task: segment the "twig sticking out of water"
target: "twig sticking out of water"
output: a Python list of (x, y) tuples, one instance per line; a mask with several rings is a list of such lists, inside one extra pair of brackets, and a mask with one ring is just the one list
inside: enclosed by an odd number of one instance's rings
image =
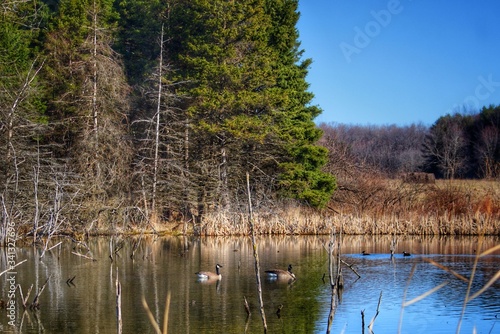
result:
[(130, 256), (131, 259), (133, 259), (135, 255), (136, 250), (137, 250), (142, 239), (143, 233), (142, 235), (142, 231), (141, 233), (138, 240), (134, 241), (134, 242), (131, 255)]
[(145, 309), (149, 319), (154, 328), (156, 333), (158, 334), (162, 334), (162, 332), (151, 311), (143, 295), (142, 299), (142, 303), (144, 308)]
[(391, 259), (393, 259), (396, 249), (397, 241), (396, 242), (396, 238), (394, 235), (391, 241), (390, 248)]
[(33, 287), (33, 283), (28, 290), (27, 293), (26, 297), (23, 296), (22, 288), (21, 285), (18, 285), (20, 294), (21, 295), (21, 299), (24, 309), (28, 308), (27, 303)]
[(163, 320), (164, 334), (166, 334), (168, 331), (169, 314), (169, 310), (171, 301), (171, 297), (170, 290), (167, 295), (165, 304), (164, 321)]
[(340, 262), (347, 266), (350, 269), (359, 277), (357, 278), (361, 278), (361, 277), (357, 271), (353, 268), (353, 265), (348, 263), (341, 259), (340, 258)]
[(124, 247), (124, 242), (122, 241), (115, 243), (115, 238), (110, 238), (110, 239), (109, 243), (110, 253), (109, 257), (112, 263), (114, 260), (114, 256), (119, 256), (118, 252)]
[(93, 261), (97, 261), (97, 260), (90, 256), (89, 256), (79, 253), (72, 251), (71, 253), (75, 255), (83, 257), (89, 259)]
[(279, 319), (281, 316), (281, 309), (283, 308), (283, 304), (280, 304), (277, 309), (276, 314)]
[(332, 229), (331, 236), (328, 249), (329, 255), (329, 269), (331, 292), (331, 297), (330, 310), (328, 319), (327, 332), (325, 333), (329, 334), (331, 330), (336, 309), (336, 298), (339, 294), (339, 290), (340, 288), (339, 284), (341, 281), (343, 286), (343, 280), (341, 277), (341, 267), (340, 269), (341, 262), (340, 255), (341, 235), (339, 238), (337, 253), (335, 259), (335, 244), (336, 238), (335, 231), (336, 230)]
[(342, 289), (344, 286), (344, 279), (342, 274), (342, 270), (341, 267), (339, 270), (339, 274), (337, 278), (337, 283), (336, 281), (338, 289)]
[(368, 327), (370, 333), (373, 333), (372, 329), (375, 321), (379, 313), (380, 306), (381, 302), (382, 295), (382, 291), (381, 290), (380, 294), (377, 307), (375, 316), (372, 319)]
[[(90, 259), (93, 261), (97, 261), (93, 256), (90, 248), (84, 241), (80, 241), (76, 240), (73, 238), (71, 238), (72, 241), (76, 243), (76, 245), (73, 249), (72, 254), (83, 257), (89, 259)], [(78, 249), (82, 248), (87, 251), (86, 252), (87, 255), (85, 255)]]
[(364, 310), (361, 310), (361, 315), (362, 329), (361, 333), (364, 334), (365, 323), (364, 316)]
[(46, 250), (48, 251), (52, 250), (52, 249), (57, 247), (62, 244), (62, 241), (60, 241), (60, 242), (55, 245), (54, 245), (48, 249)]
[(49, 280), (51, 276), (51, 274), (46, 280), (42, 286), (38, 291), (31, 305), (30, 304), (30, 309), (38, 309), (40, 308), (39, 303), (39, 297), (45, 288), (45, 287)]

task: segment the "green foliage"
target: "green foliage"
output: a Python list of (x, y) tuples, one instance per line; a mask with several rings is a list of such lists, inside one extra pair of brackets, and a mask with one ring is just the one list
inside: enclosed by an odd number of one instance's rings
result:
[(303, 51), (299, 49), (298, 33), (295, 27), (299, 17), (297, 10), (298, 5), (297, 1), (285, 0), (281, 1), (267, 1), (266, 6), (272, 22), (269, 40), (272, 47), (279, 52), (276, 74), (277, 78), (275, 87), (277, 98), (274, 116), (278, 122), (279, 136), (284, 143), (283, 147), (285, 151), (280, 167), (283, 171), (279, 185), (286, 196), (303, 200), (314, 206), (325, 206), (336, 187), (335, 178), (321, 171), (321, 169), (327, 162), (328, 153), (326, 149), (318, 147), (316, 143), (320, 138), (322, 133), (313, 122), (314, 118), (321, 113), (321, 108), (309, 105), (315, 95), (308, 91), (309, 86), (306, 80), (308, 69), (311, 63), (310, 59), (301, 60)]
[(38, 51), (38, 47), (42, 37), (41, 29), (46, 25), (48, 17), (47, 7), (31, 1), (25, 1), (21, 2), (8, 2), (3, 5), (0, 15), (0, 71), (2, 71), (2, 77), (11, 73), (14, 75), (27, 69), (31, 66), (31, 61)]
[[(322, 133), (312, 121), (321, 111), (318, 107), (309, 105), (314, 95), (307, 91), (309, 85), (306, 81), (307, 69), (312, 61), (308, 59), (301, 61), (296, 24), (299, 16), (297, 12), (297, 1), (274, 1), (214, 2), (200, 0), (189, 2), (189, 6), (179, 5), (172, 13), (171, 37), (172, 41), (171, 55), (179, 69), (179, 79), (190, 83), (182, 93), (193, 98), (188, 110), (198, 136), (209, 135), (216, 138), (213, 155), (224, 146), (236, 154), (245, 149), (242, 145), (254, 147), (253, 152), (259, 152), (259, 156), (247, 155), (253, 166), (268, 165), (268, 157), (272, 155), (276, 164), (273, 171), (267, 169), (275, 179), (283, 180), (275, 186), (286, 189), (280, 193), (305, 200), (314, 205), (323, 205), (331, 195), (335, 186), (334, 178), (322, 175), (321, 168), (326, 163), (327, 151), (315, 146)], [(194, 22), (186, 27), (185, 22)], [(280, 170), (284, 176), (279, 177)]]
[(124, 0), (116, 2), (115, 7), (120, 16), (118, 29), (118, 37), (115, 48), (123, 56), (128, 81), (132, 84), (141, 84), (148, 76), (151, 72), (154, 66), (158, 56), (160, 47), (158, 40), (160, 34), (162, 23), (164, 23), (168, 14), (170, 1), (148, 0)]
[[(177, 206), (203, 212), (203, 207), (219, 208), (227, 205), (220, 198), (237, 199), (244, 188), (246, 172), (251, 172), (252, 189), (261, 200), (275, 199), (277, 194), (298, 199), (313, 206), (325, 206), (335, 187), (335, 178), (322, 172), (328, 152), (316, 144), (322, 134), (313, 121), (322, 109), (309, 105), (313, 98), (306, 79), (311, 60), (302, 58), (296, 25), (299, 16), (297, 0), (250, 0), (240, 1), (186, 0), (149, 1), (143, 0), (44, 0), (50, 10), (50, 20), (36, 29), (24, 28), (14, 23), (36, 12), (33, 6), (17, 12), (5, 12), (0, 24), (0, 73), (3, 87), (18, 88), (37, 56), (44, 64), (32, 87), (42, 88), (23, 102), (27, 111), (24, 120), (50, 126), (43, 136), (30, 135), (53, 149), (52, 156), (68, 162), (71, 172), (79, 178), (78, 186), (88, 202), (100, 201), (107, 206), (123, 193), (127, 184), (140, 189), (151, 176), (145, 174), (158, 167), (162, 180), (158, 183), (164, 194), (173, 189), (167, 186), (176, 181), (184, 191), (170, 195)], [(125, 132), (129, 124), (140, 120), (145, 122), (133, 129), (157, 131), (162, 139), (158, 152), (161, 163), (153, 168), (151, 162), (154, 150), (139, 141), (147, 137), (144, 133)], [(162, 59), (165, 69), (158, 81), (161, 28), (165, 32)], [(130, 137), (136, 140), (136, 157), (141, 163), (131, 164), (128, 143)], [(159, 110), (161, 126), (157, 129), (145, 124)], [(157, 82), (162, 84), (164, 98), (157, 107)], [(133, 165), (145, 168), (129, 174), (127, 167)], [(37, 2), (23, 2), (18, 6), (33, 5)], [(140, 174), (140, 182), (133, 178)]]
[(331, 175), (321, 171), (321, 167), (326, 164), (328, 151), (323, 147), (312, 145), (304, 145), (294, 149), (293, 156), (294, 162), (283, 163), (280, 167), (284, 170), (280, 178), (280, 185), (282, 188), (282, 193), (289, 197), (300, 199), (305, 201), (313, 206), (324, 207), (327, 203), (336, 188), (336, 183), (335, 178)]
[[(40, 89), (42, 83), (35, 77), (31, 79), (41, 62), (37, 61), (37, 48), (41, 39), (40, 29), (46, 22), (47, 14), (45, 6), (38, 6), (32, 2), (22, 2), (17, 4), (8, 2), (3, 8), (3, 12), (0, 17), (0, 104), (3, 111), (16, 107), (15, 113), (19, 115), (20, 119), (24, 118), (36, 123), (44, 123), (43, 119), (46, 107), (43, 98), (43, 94)], [(28, 86), (27, 81), (31, 80)]]
[(47, 111), (51, 122), (54, 126), (48, 136), (52, 144), (61, 149), (56, 152), (57, 157), (70, 161), (71, 171), (80, 178), (79, 186), (88, 201), (113, 201), (126, 191), (130, 181), (123, 176), (130, 174), (128, 170), (131, 156), (127, 134), (126, 115), (128, 111), (128, 95), (130, 90), (126, 82), (122, 64), (119, 57), (111, 47), (115, 37), (117, 24), (119, 17), (113, 6), (114, 0), (61, 0), (53, 16), (44, 46), (46, 62), (43, 72), (44, 80), (49, 83), (48, 92), (50, 99)]
[(0, 69), (4, 76), (13, 75), (16, 71), (16, 67), (22, 66), (26, 67), (30, 57), (30, 53), (29, 46), (30, 40), (26, 38), (25, 34), (14, 24), (10, 22), (2, 21), (0, 24)]
[[(323, 171), (329, 152), (317, 144), (323, 133), (313, 121), (322, 112), (319, 106), (311, 105), (314, 95), (310, 92), (307, 77), (312, 60), (303, 58), (296, 26), (299, 18), (298, 0), (253, 0), (233, 1), (211, 0), (46, 0), (41, 3), (36, 1), (6, 2), (0, 14), (0, 121), (12, 131), (2, 131), (3, 156), (10, 155), (4, 150), (11, 142), (17, 154), (33, 158), (37, 149), (34, 139), (48, 148), (47, 155), (65, 161), (78, 178), (87, 202), (120, 203), (133, 207), (146, 205), (144, 180), (151, 180), (150, 170), (158, 170), (160, 194), (169, 193), (169, 200), (187, 213), (228, 208), (228, 202), (241, 199), (246, 187), (246, 172), (251, 173), (251, 187), (259, 204), (276, 199), (277, 195), (297, 199), (314, 207), (325, 207), (336, 188), (336, 179)], [(500, 107), (491, 105), (476, 115), (448, 115), (440, 118), (430, 130), (426, 148), (429, 168), (444, 176), (496, 177), (500, 176)], [(116, 199), (130, 187), (141, 191), (141, 205)], [(149, 147), (144, 138), (162, 138), (158, 147)], [(131, 162), (130, 138), (135, 141), (136, 165)], [(33, 167), (25, 162), (23, 180), (29, 180)], [(160, 31), (164, 31), (163, 52), (160, 56)], [(151, 119), (158, 120), (158, 128), (151, 126)], [(133, 131), (129, 131), (128, 124), (134, 124)], [(39, 75), (29, 76), (41, 68)], [(131, 173), (129, 165), (138, 168)]]
[(330, 174), (315, 170), (307, 170), (304, 165), (296, 163), (284, 163), (280, 166), (286, 171), (281, 174), (280, 181), (281, 191), (284, 196), (299, 199), (315, 207), (324, 207), (327, 205), (330, 198), (336, 188), (335, 178)]

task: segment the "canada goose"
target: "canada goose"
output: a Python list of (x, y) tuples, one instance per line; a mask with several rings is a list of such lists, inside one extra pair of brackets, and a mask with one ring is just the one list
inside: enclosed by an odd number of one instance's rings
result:
[(364, 249), (362, 252), (363, 257), (364, 256), (367, 256), (372, 254), (367, 253)]
[(403, 256), (408, 257), (406, 256), (411, 256), (411, 254), (405, 251), (403, 251)]
[(220, 280), (222, 277), (219, 269), (223, 266), (219, 264), (216, 264), (216, 273), (207, 271), (200, 271), (195, 273), (198, 277), (199, 280)]
[(290, 263), (287, 270), (277, 269), (267, 270), (265, 271), (269, 278), (274, 279), (280, 279), (295, 280), (296, 278), (295, 274), (293, 273), (292, 272), (292, 266)]

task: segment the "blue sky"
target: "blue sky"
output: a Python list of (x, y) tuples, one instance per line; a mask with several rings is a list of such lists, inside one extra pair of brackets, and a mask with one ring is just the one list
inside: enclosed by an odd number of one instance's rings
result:
[(455, 0), (451, 1), (437, 0), (299, 0), (299, 9), (301, 16), (297, 27), (300, 35), (301, 48), (305, 50), (304, 57), (313, 59), (307, 79), (315, 96), (313, 103), (323, 108), (323, 113), (315, 119), (316, 123), (342, 123), (368, 125), (408, 125), (414, 123), (433, 124), (439, 117), (449, 113), (479, 110), (483, 105), (500, 105), (500, 0)]

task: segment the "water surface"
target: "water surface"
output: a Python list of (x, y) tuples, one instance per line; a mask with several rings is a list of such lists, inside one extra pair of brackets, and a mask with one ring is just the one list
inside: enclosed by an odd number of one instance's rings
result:
[[(140, 239), (134, 238), (93, 238), (87, 241), (88, 249), (68, 239), (55, 240), (51, 243), (64, 242), (42, 256), (42, 249), (28, 247), (17, 249), (16, 261), (28, 260), (17, 268), (16, 281), (25, 296), (32, 283), (34, 287), (28, 302), (48, 278), (45, 290), (40, 294), (40, 310), (23, 310), (19, 290), (16, 294), (15, 323), (22, 333), (116, 333), (116, 280), (121, 284), (121, 307), (124, 333), (155, 333), (141, 301), (145, 298), (154, 317), (162, 327), (167, 296), (170, 293), (170, 311), (168, 315), (169, 333), (263, 333), (259, 308), (253, 252), (250, 239), (245, 237), (217, 238), (149, 237)], [(362, 333), (362, 310), (364, 314), (365, 333), (370, 333), (367, 328), (379, 309), (372, 328), (375, 333), (433, 333), (455, 333), (460, 322), (462, 333), (494, 333), (500, 331), (500, 283), (496, 282), (480, 296), (467, 303), (461, 320), (468, 284), (451, 274), (452, 270), (468, 279), (474, 271), (470, 295), (480, 290), (500, 269), (500, 256), (498, 252), (479, 258), (475, 272), (473, 269), (477, 254), (500, 243), (497, 237), (485, 238), (481, 246), (477, 237), (398, 237), (397, 255), (391, 259), (389, 252), (391, 238), (386, 236), (345, 236), (341, 244), (342, 259), (353, 266), (360, 278), (349, 267), (343, 266), (345, 286), (338, 302), (331, 333)], [(297, 236), (293, 237), (262, 237), (258, 239), (258, 250), (262, 273), (262, 290), (268, 333), (326, 333), (331, 291), (328, 281), (328, 236)], [(291, 284), (267, 279), (263, 273), (265, 269), (277, 267), (285, 269), (291, 263), (298, 279)], [(223, 265), (221, 281), (204, 283), (198, 281), (194, 273), (200, 270), (215, 270), (216, 263)], [(10, 286), (7, 273), (0, 277), (0, 298), (7, 302)], [(443, 288), (409, 306), (401, 307), (405, 301), (410, 301), (441, 284), (445, 284)], [(1, 309), (0, 332), (11, 332), (7, 310)], [(0, 272), (6, 269), (6, 249), (1, 249)], [(248, 317), (244, 307), (246, 297), (252, 314)], [(448, 272), (428, 262), (428, 258), (445, 267)], [(411, 252), (413, 256), (403, 257), (402, 250)], [(365, 249), (371, 256), (360, 255)], [(74, 253), (94, 258), (90, 259)]]

